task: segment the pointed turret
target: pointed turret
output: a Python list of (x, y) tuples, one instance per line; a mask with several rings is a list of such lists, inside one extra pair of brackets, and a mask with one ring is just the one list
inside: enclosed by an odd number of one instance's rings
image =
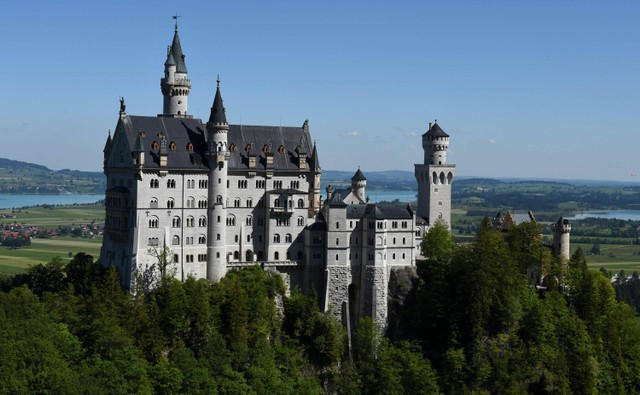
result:
[(223, 222), (216, 220), (216, 218), (226, 218), (226, 209), (225, 204), (227, 200), (228, 190), (227, 184), (228, 180), (228, 168), (226, 164), (230, 156), (227, 147), (227, 135), (229, 128), (220, 91), (220, 81), (218, 76), (215, 96), (208, 121), (206, 125), (208, 149), (206, 155), (210, 170), (209, 177), (208, 199), (210, 203), (208, 208), (207, 265), (207, 279), (214, 281), (218, 281), (225, 275), (227, 254), (226, 245), (226, 227)]
[(207, 123), (207, 129), (211, 126), (214, 127), (227, 126), (228, 130), (228, 124), (226, 118), (226, 113), (220, 91), (220, 81), (218, 78), (217, 83), (217, 87), (215, 96), (211, 110), (209, 119)]
[(110, 129), (109, 131), (108, 138), (107, 138), (103, 151), (104, 156), (103, 157), (103, 169), (106, 169), (108, 161), (109, 156), (111, 151), (112, 143), (113, 141), (111, 136)]
[(169, 60), (169, 56), (173, 57), (176, 67), (176, 73), (182, 73), (186, 74), (187, 70), (185, 60), (185, 55), (183, 54), (178, 33), (178, 28), (176, 22), (173, 40), (170, 49), (167, 61)]
[(366, 186), (366, 178), (359, 168), (358, 169), (354, 175), (351, 179), (351, 184), (353, 193), (364, 203), (365, 202)]
[(176, 22), (173, 40), (167, 51), (167, 57), (164, 66), (164, 76), (161, 80), (161, 90), (164, 98), (163, 103), (163, 113), (159, 116), (190, 118), (191, 116), (187, 115), (188, 107), (188, 96), (190, 92), (190, 81), (187, 77), (187, 71), (184, 54), (181, 47), (178, 31), (178, 27)]
[(313, 149), (311, 157), (309, 161), (310, 168), (315, 169), (320, 169), (319, 159), (317, 151), (316, 142), (314, 141)]

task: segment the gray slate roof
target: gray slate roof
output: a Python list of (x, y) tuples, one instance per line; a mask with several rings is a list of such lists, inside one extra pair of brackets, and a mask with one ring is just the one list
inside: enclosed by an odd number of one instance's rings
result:
[[(178, 33), (177, 27), (176, 27), (172, 43), (171, 45), (170, 52), (176, 65), (176, 72), (183, 73), (187, 73), (187, 70), (185, 62), (185, 56), (182, 51)], [(169, 57), (168, 55), (167, 61), (169, 61)]]
[[(119, 120), (116, 133), (125, 133), (130, 151), (136, 146), (138, 135), (145, 155), (144, 169), (159, 169), (158, 151), (152, 148), (155, 141), (160, 145), (161, 139), (159, 132), (165, 137), (168, 145), (167, 156), (168, 169), (201, 170), (205, 171), (209, 168), (206, 159), (206, 128), (200, 119), (126, 115)], [(301, 127), (286, 127), (243, 125), (230, 125), (228, 133), (228, 146), (230, 150), (228, 165), (230, 170), (251, 170), (248, 166), (248, 155), (256, 155), (256, 170), (264, 170), (266, 166), (266, 156), (262, 148), (268, 144), (273, 155), (274, 171), (300, 171), (298, 164), (298, 157), (295, 151), (299, 144), (307, 153), (312, 150), (310, 134)], [(187, 149), (190, 142), (193, 146), (193, 152)], [(171, 149), (172, 143), (176, 144), (175, 149)], [(244, 150), (250, 144), (249, 152)], [(278, 151), (282, 145), (282, 154)], [(231, 150), (232, 145), (235, 149)]]
[[(228, 136), (228, 146), (231, 151), (228, 164), (230, 169), (247, 169), (249, 155), (256, 155), (257, 169), (264, 170), (266, 166), (266, 156), (263, 150), (265, 145), (269, 146), (269, 150), (273, 155), (274, 170), (285, 170), (300, 171), (298, 164), (298, 155), (295, 148), (300, 146), (307, 152), (312, 152), (311, 140), (309, 132), (300, 127), (257, 126), (253, 125), (230, 125)], [(282, 154), (278, 151), (282, 146)], [(233, 151), (231, 146), (236, 146)], [(314, 151), (315, 156), (318, 153)]]
[(443, 131), (437, 123), (434, 123), (430, 128), (425, 134), (430, 136), (437, 137), (449, 137), (449, 135)]
[(352, 205), (347, 205), (346, 209), (347, 211), (347, 218), (352, 219), (368, 217), (366, 218), (385, 219), (410, 219), (413, 217), (413, 213), (408, 206), (388, 204), (356, 204)]

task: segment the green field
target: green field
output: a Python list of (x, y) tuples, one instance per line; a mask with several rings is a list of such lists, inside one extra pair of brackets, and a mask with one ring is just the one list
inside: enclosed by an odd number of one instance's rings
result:
[(69, 252), (73, 255), (79, 252), (84, 252), (98, 258), (102, 242), (102, 238), (89, 239), (68, 237), (60, 237), (48, 239), (32, 239), (31, 246), (13, 250), (6, 247), (0, 247), (0, 272), (22, 272), (29, 266), (48, 262), (55, 257), (60, 257), (66, 262), (70, 261)]
[(589, 253), (593, 244), (587, 244), (571, 243), (571, 250), (572, 254), (579, 246), (584, 250), (587, 262), (589, 267), (594, 269), (605, 268), (608, 272), (617, 273), (621, 270), (625, 270), (625, 272), (630, 273), (636, 271), (640, 272), (640, 245), (601, 244), (600, 245), (601, 251), (600, 255), (590, 255)]
[(103, 205), (97, 204), (93, 205), (57, 206), (44, 207), (42, 206), (34, 207), (30, 207), (14, 210), (10, 209), (0, 210), (0, 214), (12, 214), (16, 215), (16, 219), (0, 218), (0, 223), (20, 223), (39, 226), (46, 228), (57, 228), (60, 226), (67, 226), (84, 224), (88, 224), (94, 222), (100, 223), (104, 221), (105, 210)]

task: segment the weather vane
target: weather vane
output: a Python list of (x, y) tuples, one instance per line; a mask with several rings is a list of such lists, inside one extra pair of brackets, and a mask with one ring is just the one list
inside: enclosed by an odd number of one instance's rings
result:
[(178, 28), (178, 18), (180, 17), (177, 13), (176, 11), (176, 14), (173, 16), (171, 17), (176, 21), (175, 24), (175, 29), (177, 32)]

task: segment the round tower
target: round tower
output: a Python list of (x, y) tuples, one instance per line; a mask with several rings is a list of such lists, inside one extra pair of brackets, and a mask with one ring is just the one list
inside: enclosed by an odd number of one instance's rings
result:
[(351, 184), (353, 193), (363, 202), (365, 201), (366, 187), (366, 178), (361, 171), (359, 167), (357, 171), (351, 179)]
[(552, 246), (554, 255), (561, 257), (562, 259), (569, 260), (570, 258), (570, 239), (571, 225), (569, 220), (565, 219), (561, 216), (557, 222), (552, 225), (553, 239)]
[(434, 165), (446, 165), (446, 158), (449, 142), (449, 135), (443, 131), (437, 123), (431, 124), (429, 124), (429, 129), (422, 137), (422, 144), (424, 152), (424, 163)]
[(216, 92), (209, 119), (206, 125), (207, 133), (207, 159), (209, 168), (208, 195), (209, 205), (208, 209), (207, 262), (207, 279), (218, 282), (226, 273), (226, 215), (227, 189), (227, 162), (229, 155), (227, 148), (227, 135), (229, 128), (220, 91), (220, 82), (218, 78)]
[(161, 80), (161, 89), (163, 96), (163, 111), (162, 116), (171, 117), (190, 117), (187, 115), (188, 107), (188, 96), (190, 92), (190, 81), (187, 77), (187, 70), (185, 62), (185, 56), (182, 51), (178, 33), (178, 26), (176, 20), (174, 36), (172, 43), (167, 50), (167, 58), (164, 65), (164, 76)]

